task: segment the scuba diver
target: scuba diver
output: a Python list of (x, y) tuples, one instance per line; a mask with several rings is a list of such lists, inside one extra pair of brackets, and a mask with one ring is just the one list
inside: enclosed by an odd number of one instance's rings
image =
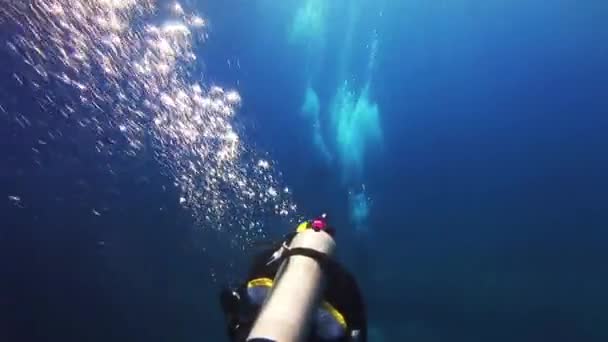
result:
[[(327, 224), (327, 214), (320, 217), (301, 223), (294, 232), (287, 234), (284, 239), (255, 256), (245, 282), (235, 287), (225, 287), (220, 292), (220, 303), (227, 322), (227, 331), (230, 341), (239, 342), (265, 341), (270, 342), (367, 342), (367, 325), (365, 307), (359, 288), (353, 276), (329, 256), (333, 250), (335, 230)], [(274, 310), (278, 319), (267, 323), (265, 328), (256, 329), (265, 318), (264, 312)], [(301, 332), (285, 334), (273, 333), (278, 325), (283, 329), (301, 330)], [(331, 244), (330, 249), (316, 248), (324, 241)], [(310, 264), (309, 268), (303, 266), (302, 261)], [(300, 264), (296, 263), (295, 257), (299, 257)], [(298, 317), (298, 311), (306, 312)], [(254, 335), (265, 329), (265, 333)], [(309, 308), (300, 310), (308, 304)], [(315, 282), (324, 284), (315, 286)], [(293, 276), (287, 276), (291, 272)]]

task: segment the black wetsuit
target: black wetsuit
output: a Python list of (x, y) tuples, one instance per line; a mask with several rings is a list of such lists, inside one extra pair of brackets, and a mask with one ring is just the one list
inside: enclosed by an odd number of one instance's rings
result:
[[(359, 330), (358, 338), (353, 341), (362, 342), (367, 342), (367, 323), (365, 307), (357, 282), (351, 274), (335, 261), (328, 259), (321, 263), (327, 280), (327, 284), (322, 298), (338, 310), (344, 317), (348, 326), (348, 330), (345, 337), (331, 342), (346, 342), (351, 341), (351, 331)], [(274, 252), (280, 247), (281, 242), (262, 252), (255, 256), (248, 275), (248, 280), (259, 278), (274, 278), (281, 262), (276, 262), (266, 265)], [(228, 332), (233, 341), (244, 341), (257, 315), (258, 308), (254, 308), (244, 315), (240, 314), (238, 319), (229, 320)], [(311, 342), (326, 342), (312, 335), (307, 341)], [(243, 293), (247, 283), (240, 286), (239, 292)], [(288, 236), (288, 243), (295, 234)]]

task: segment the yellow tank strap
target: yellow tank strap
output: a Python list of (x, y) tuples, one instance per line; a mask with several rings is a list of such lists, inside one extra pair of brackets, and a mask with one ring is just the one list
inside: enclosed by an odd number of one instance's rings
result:
[(345, 329), (347, 329), (347, 324), (345, 319), (343, 315), (334, 307), (329, 303), (325, 301), (324, 300), (321, 304), (322, 308), (328, 311), (333, 318)]
[[(329, 303), (324, 300), (321, 304), (322, 308), (328, 312), (345, 330), (347, 328), (347, 324), (345, 319), (343, 315), (333, 306)], [(262, 277), (264, 278), (258, 278), (250, 280), (247, 284), (248, 288), (261, 286), (268, 287), (273, 287), (273, 279)]]
[(306, 221), (298, 225), (297, 229), (296, 230), (297, 233), (300, 233), (304, 231), (309, 228), (308, 224), (310, 224)]
[(273, 285), (273, 280), (269, 278), (255, 278), (257, 279), (253, 279), (248, 282), (247, 285), (248, 288), (261, 286), (268, 287), (272, 287)]

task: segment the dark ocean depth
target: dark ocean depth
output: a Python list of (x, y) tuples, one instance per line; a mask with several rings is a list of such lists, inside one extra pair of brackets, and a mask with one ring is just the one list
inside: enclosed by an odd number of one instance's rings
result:
[[(196, 63), (190, 77), (205, 84), (238, 90), (242, 100), (233, 122), (244, 144), (270, 159), (298, 207), (298, 215), (308, 217), (327, 211), (337, 230), (337, 256), (358, 279), (367, 303), (371, 341), (469, 341), (608, 341), (608, 17), (608, 1), (477, 0), (300, 0), (192, 0), (182, 4), (209, 21), (205, 42), (195, 47)], [(216, 223), (201, 223), (189, 208), (180, 205), (182, 196), (175, 175), (157, 160), (152, 142), (135, 155), (124, 153), (129, 142), (118, 133), (83, 130), (76, 122), (63, 119), (59, 109), (79, 98), (57, 82), (37, 83), (31, 67), (6, 44), (25, 29), (9, 20), (0, 7), (0, 341), (227, 341), (217, 295), (221, 284), (240, 280), (256, 247), (239, 241)], [(266, 212), (257, 217), (267, 238), (276, 238), (294, 228), (288, 221)], [(44, 106), (40, 100), (52, 91), (55, 105)], [(92, 109), (82, 107), (79, 116), (86, 117)], [(17, 0), (0, 0), (5, 9)], [(62, 139), (48, 138), (60, 129)], [(103, 139), (104, 153), (95, 148)]]

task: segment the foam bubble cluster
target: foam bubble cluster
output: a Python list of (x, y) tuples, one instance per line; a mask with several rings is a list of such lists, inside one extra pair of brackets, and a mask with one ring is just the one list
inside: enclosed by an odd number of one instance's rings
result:
[[(47, 89), (41, 97), (47, 106), (58, 106), (56, 85), (73, 90), (72, 100), (66, 102), (64, 97), (57, 109), (66, 119), (92, 131), (98, 136), (97, 147), (101, 153), (108, 136), (117, 132), (127, 140), (123, 152), (136, 156), (145, 147), (151, 145), (156, 157), (175, 179), (175, 185), (183, 192), (178, 202), (192, 209), (195, 216), (217, 228), (236, 225), (248, 234), (259, 229), (258, 216), (268, 211), (287, 216), (296, 211), (286, 193), (274, 190), (282, 188), (271, 161), (260, 158), (246, 147), (234, 125), (234, 117), (242, 99), (238, 92), (196, 82), (190, 75), (198, 64), (194, 48), (206, 38), (206, 20), (189, 12), (177, 2), (164, 7), (154, 0), (0, 0), (0, 26), (14, 26), (17, 32), (7, 43), (10, 50), (22, 58), (31, 69), (27, 77), (31, 86), (37, 89)], [(16, 73), (15, 78), (22, 81), (24, 76)], [(47, 83), (55, 87), (43, 87)]]
[(289, 39), (293, 42), (300, 42), (304, 41), (309, 42), (323, 39), (326, 29), (326, 18), (328, 14), (328, 2), (323, 0), (308, 0), (301, 3), (296, 13), (290, 30)]
[(349, 209), (350, 219), (355, 228), (355, 231), (360, 233), (368, 231), (368, 223), (370, 212), (371, 200), (366, 191), (364, 184), (360, 189), (356, 191), (351, 190), (348, 194)]
[(370, 148), (375, 143), (380, 143), (382, 140), (382, 130), (380, 124), (380, 113), (378, 105), (370, 99), (370, 83), (367, 83), (363, 89), (358, 93), (345, 81), (342, 87), (340, 87), (334, 97), (331, 108), (331, 118), (335, 135), (336, 147), (343, 170), (343, 177), (350, 181), (358, 179), (361, 177), (363, 167), (366, 154)]

